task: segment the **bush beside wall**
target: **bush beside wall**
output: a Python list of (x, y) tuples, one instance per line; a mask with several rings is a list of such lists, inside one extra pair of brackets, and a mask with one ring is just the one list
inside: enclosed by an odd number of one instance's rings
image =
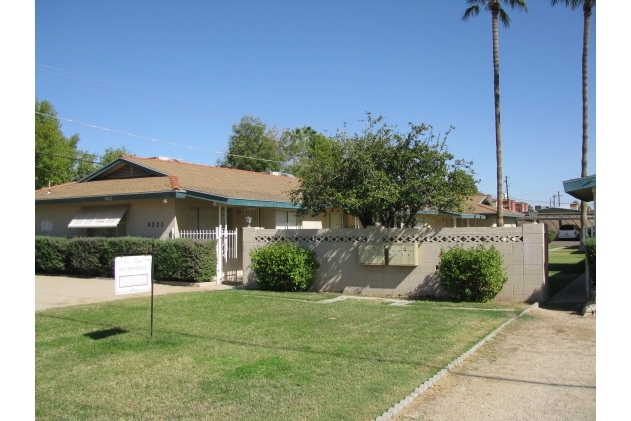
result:
[(474, 248), (465, 249), (458, 245), (446, 251), (442, 250), (437, 273), (444, 288), (458, 301), (481, 302), (487, 302), (493, 299), (502, 289), (508, 278), (503, 267), (502, 255), (496, 248), (492, 247), (487, 249), (483, 243)]
[(156, 270), (155, 277), (161, 280), (173, 280), (193, 282), (206, 282), (211, 281), (216, 272), (216, 241), (203, 241), (187, 239), (174, 239), (176, 240), (160, 241), (156, 242), (155, 253), (155, 260)]
[(98, 237), (91, 238), (79, 237), (69, 239), (61, 237), (36, 236), (35, 253), (35, 273), (77, 275), (96, 277), (114, 277), (114, 263), (116, 255), (151, 253), (152, 246), (156, 247), (154, 253), (155, 278), (161, 280), (170, 280), (192, 282), (209, 282), (216, 273), (216, 258), (215, 241), (206, 241), (185, 239), (169, 240), (158, 240), (149, 238), (133, 237), (106, 238)]
[(250, 254), (251, 258), (252, 269), (256, 275), (258, 283), (263, 290), (282, 291), (305, 291), (312, 285), (316, 278), (316, 272), (319, 266), (315, 252), (303, 248), (296, 244), (287, 241), (279, 243), (272, 244), (252, 250)]

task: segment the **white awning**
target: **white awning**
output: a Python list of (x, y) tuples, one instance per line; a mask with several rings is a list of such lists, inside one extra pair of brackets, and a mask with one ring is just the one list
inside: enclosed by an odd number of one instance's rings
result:
[(68, 225), (68, 228), (105, 228), (116, 227), (129, 207), (129, 205), (113, 205), (111, 206), (90, 206), (82, 207), (78, 214), (76, 215)]

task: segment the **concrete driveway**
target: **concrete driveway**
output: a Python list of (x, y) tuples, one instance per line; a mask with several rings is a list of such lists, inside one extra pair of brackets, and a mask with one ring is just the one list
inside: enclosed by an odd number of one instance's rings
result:
[[(146, 296), (150, 296), (151, 292), (120, 295), (115, 294), (114, 278), (89, 278), (35, 275), (35, 312), (52, 308), (118, 300)], [(160, 295), (172, 293), (193, 292), (198, 292), (206, 290), (233, 289), (234, 287), (226, 285), (218, 285), (214, 283), (204, 283), (194, 286), (176, 286), (160, 284), (154, 284), (154, 295)]]

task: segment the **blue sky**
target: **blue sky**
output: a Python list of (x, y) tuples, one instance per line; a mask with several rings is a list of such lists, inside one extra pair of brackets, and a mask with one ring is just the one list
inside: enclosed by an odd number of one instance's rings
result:
[[(53, 102), (59, 117), (148, 138), (199, 148), (194, 149), (132, 137), (62, 120), (65, 135), (80, 134), (79, 148), (100, 154), (107, 147), (125, 146), (139, 156), (168, 156), (204, 164), (215, 164), (221, 151), (225, 151), (232, 126), (246, 114), (261, 118), (267, 125), (287, 128), (308, 125), (321, 132), (333, 133), (346, 122), (349, 132), (360, 131), (367, 110), (404, 130), (408, 122), (431, 124), (439, 134), (454, 126), (446, 144), (456, 157), (473, 160), (481, 191), (495, 195), (496, 180), (491, 17), (485, 12), (465, 23), (461, 21), (466, 1), (245, 1), (219, 1), (35, 1), (35, 94), (38, 99)], [(574, 199), (564, 193), (562, 181), (581, 176), (581, 64), (583, 13), (561, 6), (551, 7), (548, 1), (530, 1), (528, 14), (510, 10), (511, 28), (499, 30), (504, 175), (508, 177), (509, 197), (536, 205), (549, 205), (553, 195), (560, 191), (564, 208)], [(591, 22), (589, 92), (589, 175), (596, 172), (596, 9)]]

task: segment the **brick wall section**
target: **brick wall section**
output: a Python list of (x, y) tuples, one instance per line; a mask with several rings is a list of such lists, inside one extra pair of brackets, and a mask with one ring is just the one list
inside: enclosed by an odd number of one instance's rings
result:
[[(494, 245), (502, 255), (509, 280), (497, 297), (497, 301), (543, 302), (547, 299), (545, 268), (544, 226), (540, 224), (529, 224), (522, 227), (484, 228), (384, 229), (373, 227), (365, 229), (280, 230), (243, 228), (243, 252), (244, 284), (246, 288), (257, 288), (255, 275), (251, 269), (250, 250), (286, 238), (298, 243), (305, 248), (315, 251), (321, 266), (312, 290), (317, 291), (350, 292), (368, 294), (380, 294), (396, 296), (447, 296), (435, 273), (441, 250), (460, 244), (467, 248), (474, 247), (483, 242)], [(358, 258), (358, 245), (364, 243), (399, 243), (419, 242), (419, 266), (369, 266), (360, 264)]]

